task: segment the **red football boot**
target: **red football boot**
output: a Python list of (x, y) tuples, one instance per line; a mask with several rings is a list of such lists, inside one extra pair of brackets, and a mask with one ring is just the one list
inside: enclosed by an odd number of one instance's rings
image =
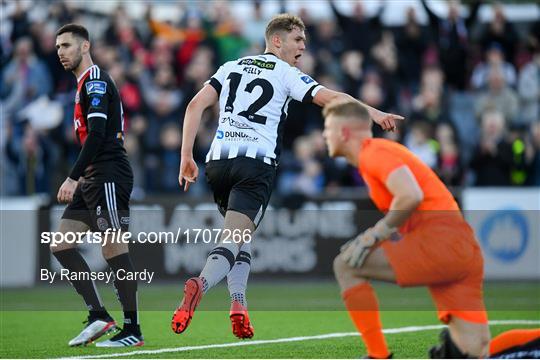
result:
[(187, 280), (184, 287), (184, 297), (179, 307), (174, 312), (171, 325), (173, 332), (179, 334), (185, 331), (190, 323), (196, 308), (200, 302), (203, 294), (203, 281), (198, 277), (194, 277)]
[(230, 313), (230, 317), (232, 326), (232, 331), (235, 336), (241, 339), (246, 339), (254, 337), (254, 329), (250, 322), (248, 313), (247, 308), (237, 301), (233, 301), (231, 305)]

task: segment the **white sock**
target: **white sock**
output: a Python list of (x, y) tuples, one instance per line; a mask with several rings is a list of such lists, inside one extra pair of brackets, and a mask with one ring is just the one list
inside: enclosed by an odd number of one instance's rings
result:
[(247, 283), (250, 271), (251, 257), (251, 243), (244, 243), (240, 249), (240, 251), (237, 256), (233, 267), (227, 276), (228, 287), (231, 298), (231, 301), (239, 301), (243, 306), (247, 307), (247, 302), (245, 294), (247, 286)]
[(207, 261), (200, 275), (203, 281), (203, 292), (205, 293), (212, 287), (221, 281), (230, 271), (234, 263), (236, 257), (239, 251), (237, 243), (221, 243), (211, 251), (207, 257)]

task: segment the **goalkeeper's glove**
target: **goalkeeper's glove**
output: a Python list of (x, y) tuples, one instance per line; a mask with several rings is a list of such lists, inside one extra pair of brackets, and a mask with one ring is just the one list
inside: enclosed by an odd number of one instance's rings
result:
[(393, 233), (397, 232), (397, 228), (394, 227), (390, 228), (382, 219), (373, 227), (368, 229), (353, 239), (344, 244), (341, 248), (341, 253), (345, 261), (349, 266), (357, 268), (361, 267), (372, 249), (381, 241), (389, 238)]

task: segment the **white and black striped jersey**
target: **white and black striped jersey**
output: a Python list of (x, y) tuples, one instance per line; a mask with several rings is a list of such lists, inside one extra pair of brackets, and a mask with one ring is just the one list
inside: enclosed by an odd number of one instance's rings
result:
[(311, 102), (316, 93), (322, 88), (314, 79), (270, 53), (246, 57), (223, 64), (208, 82), (219, 93), (219, 124), (214, 138), (206, 158), (206, 162), (239, 157), (248, 157), (258, 159), (274, 166), (279, 158), (283, 126), (287, 116), (288, 106), (292, 99), (304, 102)]

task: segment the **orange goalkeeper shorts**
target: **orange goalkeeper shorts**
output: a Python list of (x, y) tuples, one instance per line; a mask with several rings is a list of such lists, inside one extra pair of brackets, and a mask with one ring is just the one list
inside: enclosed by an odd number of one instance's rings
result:
[(437, 307), (439, 319), (447, 324), (452, 315), (464, 320), (479, 323), (487, 323), (487, 316), (483, 299), (483, 258), (472, 229), (463, 219), (452, 217), (435, 217), (426, 217), (422, 220), (417, 221), (405, 232), (400, 240), (396, 241), (388, 240), (380, 243), (396, 275), (397, 282), (401, 287), (416, 286), (427, 286)]

